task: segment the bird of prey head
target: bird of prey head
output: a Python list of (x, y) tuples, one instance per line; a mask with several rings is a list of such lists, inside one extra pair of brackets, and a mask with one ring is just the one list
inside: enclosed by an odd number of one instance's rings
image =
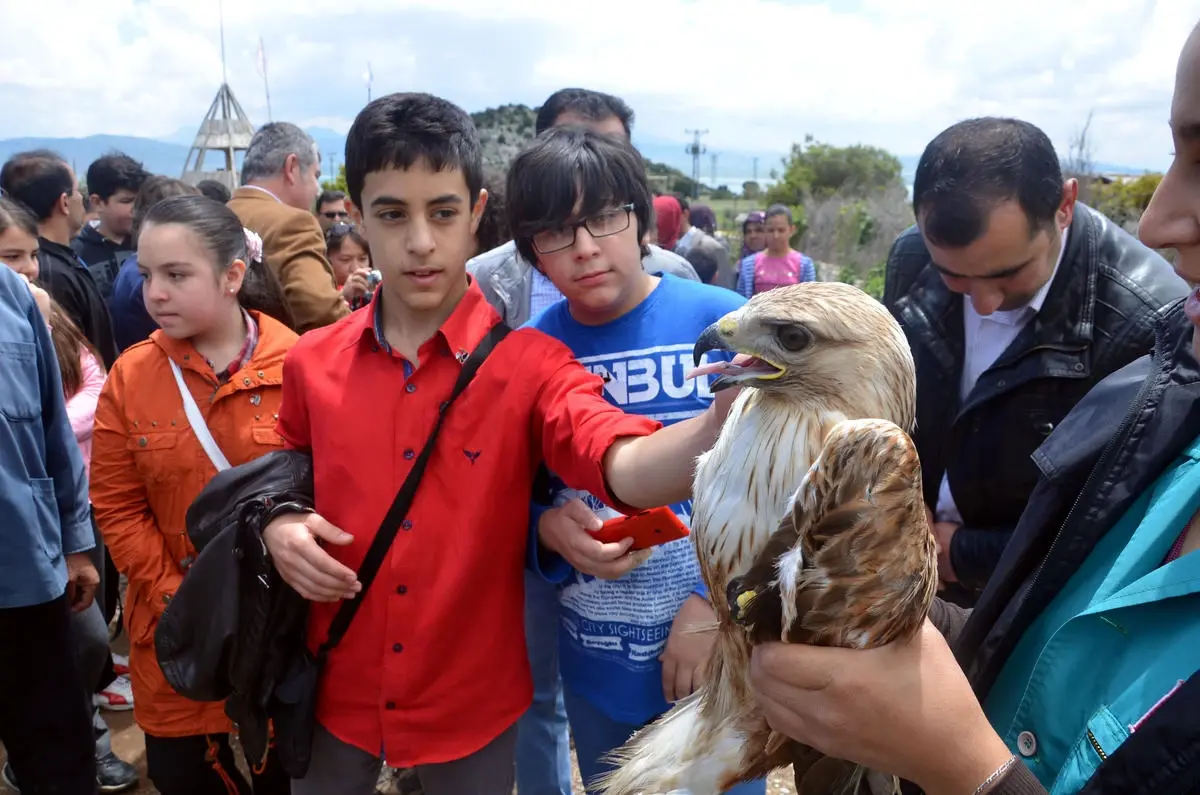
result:
[(733, 360), (704, 365), (693, 371), (691, 375), (720, 374), (712, 386), (713, 391), (733, 386), (749, 387), (763, 392), (801, 395), (816, 392), (823, 395), (856, 394), (873, 389), (892, 395), (915, 395), (915, 383), (897, 383), (898, 379), (909, 380), (913, 371), (911, 353), (903, 332), (884, 306), (851, 285), (834, 282), (811, 282), (774, 289), (754, 296), (748, 303), (708, 327), (696, 342), (693, 353), (697, 366), (703, 353), (715, 350), (737, 353)]

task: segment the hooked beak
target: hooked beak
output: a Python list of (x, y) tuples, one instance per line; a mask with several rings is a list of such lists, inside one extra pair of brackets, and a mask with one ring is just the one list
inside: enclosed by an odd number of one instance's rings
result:
[(699, 366), (703, 355), (708, 352), (714, 350), (736, 352), (730, 345), (729, 339), (736, 335), (737, 327), (737, 322), (732, 316), (727, 316), (705, 328), (695, 343), (693, 351), (693, 366)]

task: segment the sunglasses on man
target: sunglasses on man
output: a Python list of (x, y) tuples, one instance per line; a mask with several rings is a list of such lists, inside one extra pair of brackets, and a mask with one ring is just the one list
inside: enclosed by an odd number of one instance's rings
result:
[(325, 218), (329, 220), (343, 220), (349, 218), (349, 211), (322, 211), (320, 214)]

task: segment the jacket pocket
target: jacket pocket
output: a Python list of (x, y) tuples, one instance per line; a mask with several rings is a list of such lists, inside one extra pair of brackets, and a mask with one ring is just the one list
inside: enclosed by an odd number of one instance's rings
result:
[(126, 447), (132, 452), (136, 467), (143, 481), (157, 483), (172, 482), (177, 481), (183, 471), (192, 468), (189, 461), (180, 460), (177, 449), (179, 433), (175, 431), (155, 431), (142, 433), (136, 432), (127, 438)]
[(158, 617), (153, 608), (148, 602), (148, 596), (142, 588), (130, 591), (127, 598), (127, 626), (131, 643), (137, 645), (153, 645), (155, 632), (158, 622)]
[(1119, 722), (1107, 706), (1101, 706), (1087, 722), (1086, 727), (1069, 753), (1051, 789), (1051, 795), (1065, 795), (1079, 792), (1100, 766), (1124, 741), (1129, 735), (1128, 729)]
[(0, 414), (11, 421), (29, 421), (38, 418), (41, 413), (41, 389), (37, 365), (37, 347), (31, 343), (12, 341), (0, 341), (0, 370), (6, 374), (6, 384), (4, 389), (0, 390)]
[(284, 441), (277, 431), (274, 425), (270, 426), (261, 426), (252, 428), (252, 438), (255, 444), (275, 448), (283, 447)]

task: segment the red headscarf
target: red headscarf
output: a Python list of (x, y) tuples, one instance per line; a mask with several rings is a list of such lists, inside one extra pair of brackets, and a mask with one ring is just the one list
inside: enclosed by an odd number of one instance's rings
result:
[(653, 203), (656, 219), (659, 246), (668, 250), (674, 250), (679, 238), (682, 213), (682, 209), (677, 199), (669, 195), (663, 195), (654, 198)]

